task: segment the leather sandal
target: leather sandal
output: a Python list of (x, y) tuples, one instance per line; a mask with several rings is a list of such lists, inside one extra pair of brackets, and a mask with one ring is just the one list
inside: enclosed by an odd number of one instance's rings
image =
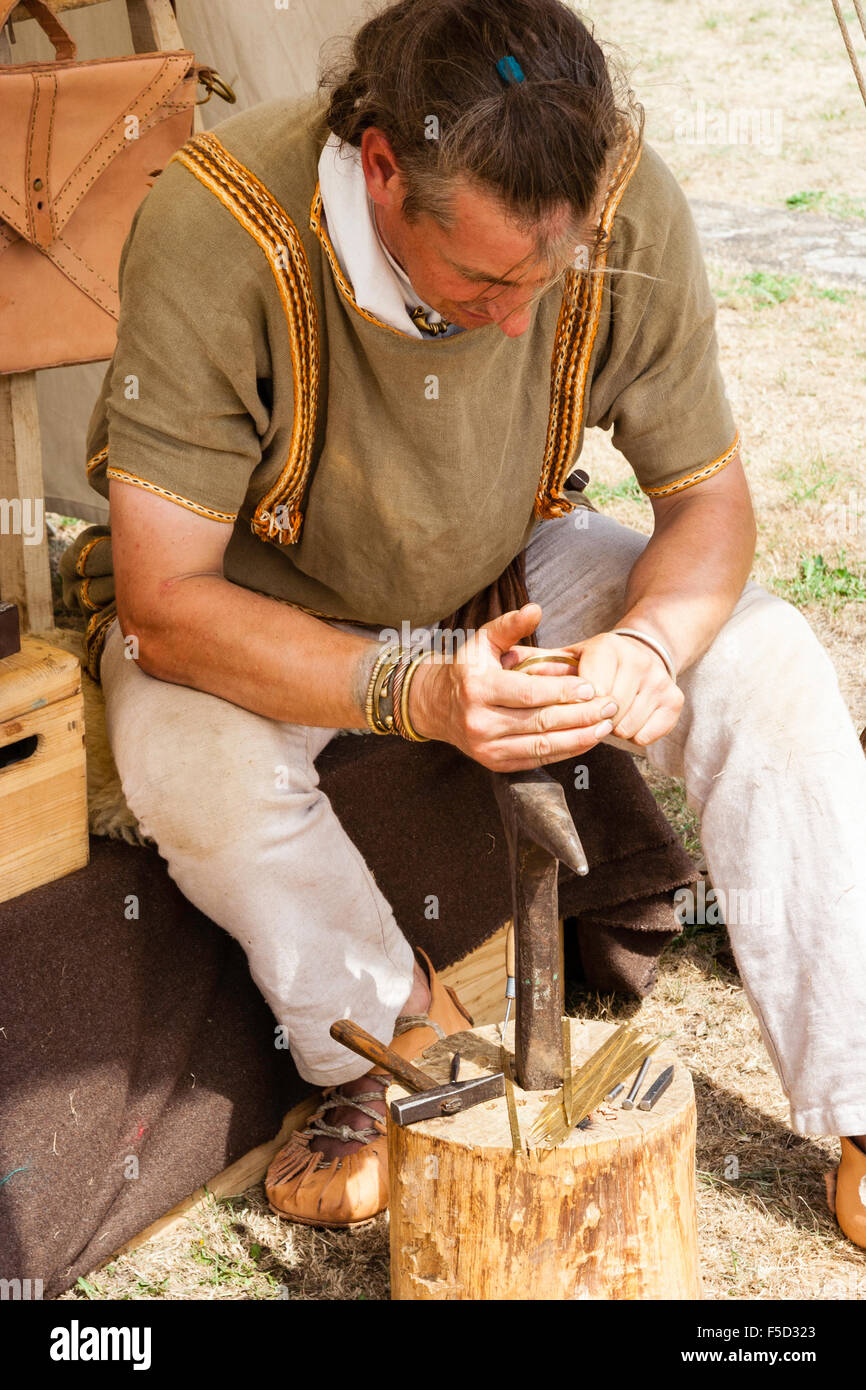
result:
[[(388, 1206), (388, 1191), (386, 1123), (367, 1102), (382, 1099), (385, 1091), (377, 1089), (345, 1097), (337, 1086), (323, 1091), (322, 1102), (304, 1130), (296, 1131), (273, 1159), (265, 1178), (265, 1191), (272, 1212), (299, 1223), (333, 1227), (355, 1226), (371, 1220)], [(442, 984), (426, 954), (418, 948), (415, 953), (427, 973), (431, 996), (426, 1015), (400, 1015), (390, 1047), (406, 1060), (413, 1060), (435, 1041), (472, 1026), (474, 1022), (451, 988)], [(359, 1142), (364, 1146), (352, 1155), (330, 1159), (310, 1149), (310, 1141), (321, 1134), (347, 1142)], [(370, 1118), (370, 1125), (358, 1130), (327, 1123), (327, 1112), (343, 1105), (356, 1109)], [(371, 1075), (389, 1075), (384, 1070), (374, 1066)]]
[(866, 1153), (849, 1138), (841, 1137), (841, 1161), (835, 1175), (835, 1194), (830, 1191), (831, 1184), (828, 1184), (828, 1198), (830, 1206), (843, 1233), (857, 1246), (866, 1249)]

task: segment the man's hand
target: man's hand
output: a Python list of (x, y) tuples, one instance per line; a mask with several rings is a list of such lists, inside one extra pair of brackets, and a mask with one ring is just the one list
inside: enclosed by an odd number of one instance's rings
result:
[[(608, 632), (560, 649), (579, 657), (578, 675), (586, 680), (597, 690), (606, 692), (618, 707), (612, 731), (615, 736), (643, 747), (666, 735), (676, 723), (684, 702), (683, 693), (670, 678), (663, 661), (653, 650), (637, 639)], [(522, 648), (505, 658), (505, 665), (516, 665), (531, 649)], [(535, 670), (548, 674), (559, 668), (552, 663), (539, 663)]]
[[(506, 614), (486, 624), (449, 660), (431, 658), (419, 665), (411, 684), (409, 715), (417, 733), (450, 743), (489, 769), (500, 772), (523, 770), (581, 755), (611, 732), (618, 707), (604, 687), (589, 681), (583, 672), (562, 675), (563, 664), (540, 667), (541, 674), (519, 673), (504, 668), (501, 660), (538, 626), (542, 611), (536, 603)], [(523, 648), (526, 655), (537, 649)]]

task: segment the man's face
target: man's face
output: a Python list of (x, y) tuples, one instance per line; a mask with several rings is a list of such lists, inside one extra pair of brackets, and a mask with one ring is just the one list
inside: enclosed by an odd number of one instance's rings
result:
[[(573, 260), (574, 247), (566, 263), (556, 268), (538, 256), (536, 235), (519, 228), (505, 216), (501, 204), (488, 193), (464, 181), (455, 182), (453, 225), (445, 229), (427, 213), (410, 222), (401, 211), (406, 188), (385, 135), (371, 128), (363, 135), (362, 158), (368, 191), (373, 201), (380, 234), (389, 251), (404, 269), (418, 295), (451, 322), (469, 330), (496, 324), (508, 337), (519, 337), (529, 326), (533, 302)], [(554, 237), (566, 232), (570, 220), (566, 206), (547, 229)]]

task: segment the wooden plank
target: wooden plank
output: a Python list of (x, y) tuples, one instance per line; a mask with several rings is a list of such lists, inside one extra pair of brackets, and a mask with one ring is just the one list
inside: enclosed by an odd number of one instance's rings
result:
[(19, 652), (4, 659), (0, 669), (0, 723), (51, 703), (66, 699), (80, 691), (82, 686), (81, 664), (75, 653), (63, 649), (40, 637), (23, 635)]
[[(5, 374), (0, 377), (0, 527), (4, 533), (0, 547), (0, 599), (17, 603), (20, 607), (22, 631), (53, 626), (53, 613), (47, 536), (44, 519), (44, 494), (35, 372)], [(33, 530), (34, 540), (22, 533), (21, 519)]]
[(482, 945), (462, 960), (442, 971), (440, 977), (444, 983), (454, 989), (478, 1026), (500, 1021), (504, 1018), (506, 974), (505, 969), (505, 952), (506, 924)]
[[(99, 3), (104, 3), (104, 0), (45, 0), (45, 2), (52, 11), (56, 13), (83, 8)], [(15, 24), (31, 18), (29, 13), (20, 3), (12, 13), (11, 18)]]
[(170, 51), (185, 48), (177, 20), (169, 0), (127, 0), (127, 7), (134, 52)]

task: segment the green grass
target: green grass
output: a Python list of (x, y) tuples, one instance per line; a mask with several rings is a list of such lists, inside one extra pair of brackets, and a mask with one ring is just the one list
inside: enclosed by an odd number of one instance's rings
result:
[(792, 464), (780, 469), (779, 476), (780, 480), (789, 485), (788, 497), (790, 501), (799, 504), (810, 500), (823, 490), (835, 488), (842, 480), (838, 473), (829, 471), (826, 461), (822, 458), (816, 458), (804, 464)]
[(779, 305), (794, 296), (803, 286), (800, 275), (783, 275), (761, 270), (757, 270), (743, 274), (733, 274), (719, 263), (711, 260), (707, 262), (711, 289), (717, 302), (735, 308), (747, 306), (762, 309)]
[(761, 307), (783, 303), (794, 294), (800, 283), (800, 276), (784, 276), (762, 271), (753, 271), (741, 277), (739, 283), (740, 292), (753, 300), (756, 305)]
[(103, 1289), (93, 1281), (89, 1281), (80, 1276), (76, 1282), (75, 1287), (83, 1292), (87, 1299), (94, 1301), (105, 1299), (107, 1295)]
[(818, 211), (828, 216), (846, 219), (866, 217), (866, 200), (852, 197), (844, 193), (834, 193), (823, 190), (802, 190), (786, 196), (785, 203), (790, 208)]
[(834, 610), (846, 602), (866, 602), (866, 580), (863, 575), (847, 567), (844, 549), (840, 553), (838, 565), (828, 564), (823, 555), (801, 556), (796, 577), (792, 579), (782, 579), (775, 581), (775, 589), (795, 604), (822, 603)]
[(615, 484), (610, 485), (603, 482), (591, 483), (587, 489), (587, 495), (591, 500), (603, 503), (608, 503), (613, 500), (624, 500), (639, 501), (643, 499), (644, 495), (634, 477), (628, 477)]
[(854, 290), (844, 290), (836, 288), (815, 286), (812, 291), (817, 297), (830, 300), (834, 302), (845, 303), (851, 299), (854, 293)]

